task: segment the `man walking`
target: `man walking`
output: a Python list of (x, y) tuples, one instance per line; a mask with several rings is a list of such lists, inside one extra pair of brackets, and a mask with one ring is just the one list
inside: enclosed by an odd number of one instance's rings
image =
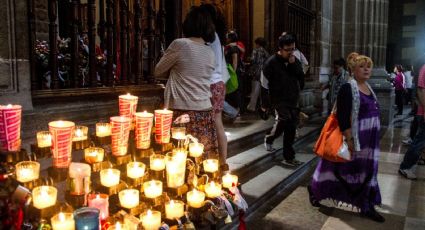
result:
[(419, 127), (417, 132), (411, 144), (404, 157), (403, 161), (400, 166), (399, 173), (409, 179), (416, 179), (415, 168), (416, 164), (420, 158), (423, 150), (425, 147), (425, 117), (424, 113), (425, 101), (425, 65), (423, 65), (420, 70), (418, 78), (417, 86), (418, 108), (417, 112), (417, 116)]
[(304, 73), (300, 61), (294, 55), (296, 38), (291, 34), (285, 34), (279, 38), (278, 44), (279, 46), (279, 51), (270, 57), (265, 63), (263, 69), (264, 77), (268, 80), (269, 98), (272, 107), (275, 109), (276, 117), (275, 123), (272, 129), (265, 137), (265, 146), (268, 151), (273, 151), (272, 145), (274, 140), (284, 133), (283, 154), (285, 163), (295, 166), (302, 163), (295, 159), (295, 151), (293, 147), (300, 110), (298, 106), (298, 102), (300, 97), (300, 92), (304, 86)]

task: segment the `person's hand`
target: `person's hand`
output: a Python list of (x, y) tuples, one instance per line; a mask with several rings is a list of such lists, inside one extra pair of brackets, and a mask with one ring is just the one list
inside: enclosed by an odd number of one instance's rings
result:
[(349, 151), (352, 153), (354, 150), (354, 139), (352, 138), (348, 139), (347, 138), (346, 142), (348, 146)]
[(293, 55), (291, 55), (288, 60), (288, 62), (292, 64), (295, 63), (295, 56)]

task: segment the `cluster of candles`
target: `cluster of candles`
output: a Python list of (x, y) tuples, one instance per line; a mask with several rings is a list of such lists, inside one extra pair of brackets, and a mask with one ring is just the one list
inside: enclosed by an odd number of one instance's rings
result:
[[(54, 121), (49, 123), (49, 131), (37, 132), (37, 147), (42, 148), (50, 147), (53, 155), (53, 167), (60, 168), (68, 168), (68, 179), (72, 181), (71, 194), (78, 195), (86, 194), (87, 206), (77, 210), (73, 213), (59, 213), (51, 218), (52, 229), (73, 229), (77, 226), (87, 226), (88, 216), (96, 217), (98, 222), (109, 217), (109, 196), (105, 194), (98, 194), (90, 193), (90, 179), (92, 171), (90, 164), (103, 162), (105, 157), (105, 149), (98, 147), (91, 147), (84, 149), (84, 158), (87, 163), (79, 163), (71, 162), (72, 142), (87, 140), (88, 136), (88, 126), (77, 126), (71, 121)], [(137, 149), (146, 149), (150, 147), (150, 135), (154, 119), (156, 128), (155, 139), (157, 143), (168, 143), (171, 137), (178, 140), (186, 139), (186, 131), (184, 127), (171, 128), (172, 110), (155, 110), (155, 114), (144, 112), (136, 114), (137, 97), (130, 95), (119, 96), (120, 110), (120, 116), (111, 118), (111, 123), (96, 123), (96, 136), (100, 138), (111, 136), (112, 155), (119, 156), (127, 154), (128, 142), (128, 133), (134, 119), (135, 139)], [(204, 147), (201, 143), (193, 142), (183, 148), (176, 148), (166, 155), (160, 154), (152, 154), (149, 159), (149, 165), (136, 161), (127, 163), (125, 175), (129, 178), (134, 179), (143, 178), (148, 170), (166, 173), (166, 186), (170, 188), (177, 188), (185, 184), (186, 160), (189, 156), (195, 158), (202, 157)], [(188, 207), (201, 208), (206, 198), (214, 198), (220, 196), (223, 188), (230, 188), (237, 185), (238, 176), (227, 174), (222, 177), (222, 183), (215, 181), (207, 182), (200, 190), (197, 186), (185, 194)], [(154, 199), (159, 197), (163, 194), (164, 186), (163, 181), (152, 179), (141, 182), (140, 189), (128, 188), (118, 192), (120, 206), (129, 209), (139, 206), (142, 194), (147, 198)], [(57, 202), (58, 190), (53, 186), (44, 185), (32, 188), (33, 206), (38, 209), (43, 209), (54, 206)], [(16, 178), (19, 182), (24, 183), (37, 180), (40, 174), (40, 164), (35, 161), (23, 161), (16, 164)], [(112, 187), (121, 183), (121, 171), (114, 168), (100, 169), (100, 184), (105, 187)], [(165, 219), (172, 219), (184, 216), (185, 204), (182, 200), (173, 199), (164, 203)], [(158, 229), (161, 225), (161, 212), (153, 210), (148, 210), (139, 215), (144, 229)], [(215, 159), (207, 159), (202, 162), (203, 168), (205, 173), (216, 173), (219, 168), (219, 161)]]

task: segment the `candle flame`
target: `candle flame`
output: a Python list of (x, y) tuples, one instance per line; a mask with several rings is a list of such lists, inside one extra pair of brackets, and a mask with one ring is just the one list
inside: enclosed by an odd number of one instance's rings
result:
[(147, 212), (147, 217), (151, 217), (152, 216), (152, 212), (149, 208)]
[(61, 222), (65, 221), (65, 217), (64, 213), (60, 212), (58, 216), (58, 217)]
[(169, 204), (171, 205), (169, 206), (174, 206), (174, 201), (172, 199)]
[(127, 96), (131, 96), (131, 94), (129, 93), (126, 94)]
[(147, 111), (146, 110), (142, 113), (147, 114)]
[(115, 229), (117, 230), (121, 230), (121, 223), (119, 222), (117, 222), (115, 226)]
[(96, 199), (99, 199), (100, 197), (100, 195), (98, 193), (96, 196)]
[(9, 104), (5, 107), (10, 108), (12, 108), (12, 106), (13, 105)]

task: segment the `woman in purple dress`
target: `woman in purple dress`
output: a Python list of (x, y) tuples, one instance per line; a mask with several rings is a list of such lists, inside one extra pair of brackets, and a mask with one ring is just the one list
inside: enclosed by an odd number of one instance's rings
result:
[(371, 75), (371, 71), (373, 64), (372, 60), (367, 56), (355, 54), (357, 55), (350, 55), (348, 62), (353, 78), (341, 87), (337, 99), (337, 118), (342, 132), (352, 153), (352, 160), (345, 163), (336, 163), (321, 159), (316, 168), (311, 184), (308, 188), (310, 201), (312, 205), (318, 207), (321, 200), (330, 199), (337, 202), (345, 203), (357, 208), (363, 216), (378, 222), (383, 222), (386, 220), (375, 209), (375, 205), (381, 205), (381, 196), (377, 178), (379, 154), (379, 139), (380, 122), (379, 117), (380, 113), (376, 96), (367, 82)]

